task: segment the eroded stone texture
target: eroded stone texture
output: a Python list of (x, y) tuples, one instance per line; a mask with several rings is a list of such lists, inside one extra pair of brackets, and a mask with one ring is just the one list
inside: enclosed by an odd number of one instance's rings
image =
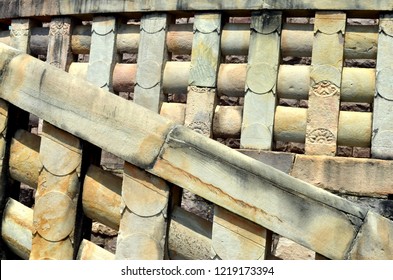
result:
[(220, 61), (220, 49), (221, 21), (221, 14), (217, 13), (201, 13), (195, 15), (194, 27), (193, 28), (194, 34), (189, 82), (189, 86), (195, 86), (205, 88), (215, 88), (217, 80), (217, 73)]
[(171, 214), (171, 223), (169, 228), (168, 247), (170, 259), (189, 260), (205, 260), (210, 259), (211, 255), (212, 224), (206, 220), (179, 207), (175, 207)]
[(9, 197), (3, 213), (1, 231), (1, 236), (4, 241), (7, 245), (15, 254), (23, 259), (28, 259), (29, 257), (32, 245), (33, 217), (33, 210), (25, 206), (19, 202)]
[(48, 44), (47, 61), (52, 65), (57, 67), (61, 69), (68, 70), (69, 66), (73, 60), (73, 55), (71, 49), (71, 37), (72, 33), (73, 25), (71, 18), (54, 18), (50, 23)]
[(297, 155), (290, 175), (310, 183), (314, 185), (334, 192), (372, 196), (388, 196), (392, 191), (393, 185), (389, 170), (393, 167), (391, 161), (389, 161), (336, 157)]
[[(9, 114), (9, 106), (4, 100), (0, 100), (0, 202), (1, 208), (0, 213), (3, 213), (3, 206), (6, 199), (5, 194), (6, 192), (5, 187), (14, 187), (17, 192), (19, 183), (11, 183), (8, 177), (8, 172), (6, 169), (7, 164), (4, 161), (10, 160), (7, 158), (6, 151), (9, 147), (9, 143), (6, 142), (6, 137), (7, 133), (14, 133), (15, 129), (19, 127), (25, 127), (28, 121), (28, 114), (18, 109), (14, 110), (14, 114), (13, 116)], [(24, 53), (30, 53), (30, 47), (29, 49), (31, 30), (34, 24), (32, 20), (28, 19), (14, 19), (11, 21), (10, 32), (10, 40), (9, 42), (12, 47)], [(3, 253), (3, 242), (0, 241), (0, 252)]]
[[(164, 181), (126, 162), (124, 166), (124, 172), (122, 190), (122, 206), (119, 235), (117, 242), (116, 259), (163, 259), (164, 255), (167, 220), (166, 221), (169, 196), (169, 188)], [(163, 69), (167, 58), (167, 53), (165, 41), (169, 23), (169, 16), (165, 14), (146, 14), (141, 21), (141, 31), (138, 56), (134, 102), (156, 113), (160, 112), (162, 103), (164, 99), (162, 80)]]
[(184, 124), (191, 129), (205, 136), (210, 137), (213, 135), (212, 128), (214, 110), (216, 105), (216, 90), (209, 88), (202, 88), (194, 86), (190, 86), (188, 91), (186, 113), (185, 120)]
[(354, 259), (379, 260), (389, 260), (393, 259), (393, 250), (392, 246), (393, 226), (391, 221), (375, 213), (370, 211), (367, 215), (364, 223), (355, 241), (353, 248), (349, 254), (349, 258)]
[(391, 77), (393, 71), (392, 67), (393, 55), (391, 51), (393, 44), (393, 14), (385, 14), (380, 17), (378, 44), (378, 52), (376, 68), (377, 69), (376, 78), (376, 91), (377, 93), (374, 100), (373, 111), (374, 115), (373, 120), (373, 137), (371, 145), (371, 154), (373, 158), (389, 159), (393, 159), (393, 114), (391, 109), (393, 98), (392, 91), (393, 87)]
[[(2, 17), (20, 17), (37, 16), (60, 15), (89, 14), (96, 13), (98, 9), (109, 13), (159, 11), (170, 11), (181, 10), (185, 11), (228, 10), (244, 10), (251, 9), (258, 10), (262, 8), (270, 10), (327, 10), (332, 9), (332, 3), (325, 0), (309, 0), (295, 1), (288, 5), (288, 0), (259, 0), (237, 1), (218, 1), (204, 0), (196, 1), (192, 0), (172, 1), (151, 0), (147, 2), (143, 0), (126, 1), (123, 5), (115, 5), (111, 2), (106, 0), (97, 1), (89, 0), (82, 2), (67, 0), (56, 0), (49, 2), (45, 2), (38, 6), (32, 5), (30, 0), (20, 0), (16, 2), (12, 1), (7, 1), (7, 9), (3, 9), (1, 12)], [(360, 2), (357, 0), (350, 0), (343, 2), (335, 2), (334, 8), (338, 10), (373, 11), (390, 10), (393, 4), (391, 0), (381, 1), (372, 1)]]
[(265, 259), (266, 229), (243, 218), (220, 207), (216, 206), (214, 213), (213, 227), (212, 246), (212, 255), (214, 259), (235, 260), (250, 260)]
[[(77, 77), (73, 77), (61, 70), (56, 69), (36, 59), (19, 53), (15, 50), (2, 44), (1, 52), (2, 60), (0, 64), (4, 67), (5, 61), (11, 60), (6, 69), (9, 75), (3, 78), (1, 85), (2, 92), (1, 97), (9, 101), (12, 99), (17, 106), (42, 118), (62, 129), (73, 133), (105, 150), (145, 168), (151, 164), (157, 156), (168, 132), (174, 124), (166, 119), (156, 114), (152, 116), (149, 111), (126, 100), (116, 95), (111, 95), (106, 91), (98, 88)], [(125, 142), (129, 143), (129, 148), (123, 146)], [(119, 137), (119, 141), (112, 140)]]

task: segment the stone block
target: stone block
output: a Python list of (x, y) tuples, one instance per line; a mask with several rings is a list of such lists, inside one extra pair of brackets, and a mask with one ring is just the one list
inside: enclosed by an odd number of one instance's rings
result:
[(295, 154), (289, 153), (280, 152), (264, 151), (248, 150), (244, 149), (240, 149), (239, 152), (257, 160), (273, 167), (287, 174), (289, 174), (292, 169), (292, 166), (295, 158)]
[(370, 211), (367, 215), (363, 225), (360, 230), (355, 241), (351, 251), (349, 254), (349, 258), (354, 259), (377, 260), (393, 260), (393, 243), (392, 239), (393, 233), (393, 222), (390, 220)]
[(273, 141), (273, 131), (274, 117), (276, 105), (276, 86), (278, 71), (280, 52), (280, 37), (282, 21), (281, 12), (256, 12), (252, 15), (251, 22), (251, 34), (247, 69), (242, 128), (240, 140), (240, 144), (241, 148), (246, 148), (262, 150), (271, 150)]
[(333, 192), (340, 193), (355, 194), (365, 196), (387, 196), (393, 192), (393, 177), (391, 178), (390, 171), (393, 167), (393, 163), (389, 161), (351, 158), (337, 157), (318, 156), (296, 155), (293, 167), (290, 175), (314, 185), (328, 190)]
[(134, 94), (134, 102), (157, 113), (160, 112), (161, 105), (164, 100), (164, 95), (162, 89), (162, 76), (165, 63), (167, 59), (167, 53), (165, 41), (169, 23), (169, 16), (165, 14), (152, 13), (154, 14), (146, 14), (141, 20), (141, 24), (140, 39), (138, 53), (138, 60), (136, 76), (136, 82)]
[(222, 208), (215, 206), (213, 225), (212, 248), (212, 253), (214, 258), (229, 260), (250, 260), (265, 259), (265, 254), (266, 234), (267, 230), (264, 228)]

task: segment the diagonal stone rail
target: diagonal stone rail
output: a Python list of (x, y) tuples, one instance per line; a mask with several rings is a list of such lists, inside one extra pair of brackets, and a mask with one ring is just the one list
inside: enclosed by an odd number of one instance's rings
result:
[(20, 108), (34, 114), (55, 126), (96, 145), (149, 172), (195, 193), (228, 210), (271, 230), (332, 259), (393, 259), (393, 244), (389, 236), (393, 236), (393, 222), (371, 211), (295, 178), (235, 151), (184, 127), (173, 123), (161, 116), (112, 94), (89, 83), (8, 46), (0, 43), (0, 97)]

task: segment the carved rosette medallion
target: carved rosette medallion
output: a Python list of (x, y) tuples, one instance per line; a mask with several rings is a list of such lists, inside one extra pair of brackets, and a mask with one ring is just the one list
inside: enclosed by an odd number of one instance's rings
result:
[(70, 29), (70, 24), (65, 22), (59, 21), (52, 21), (50, 24), (50, 35), (54, 36), (57, 35), (69, 35)]
[(326, 80), (324, 80), (312, 86), (312, 93), (316, 95), (317, 96), (324, 97), (328, 97), (333, 96), (340, 93), (339, 92), (340, 90), (338, 86), (331, 82)]
[(308, 134), (307, 137), (307, 138), (309, 142), (315, 144), (330, 144), (334, 143), (335, 139), (335, 135), (329, 130), (324, 128), (317, 128), (319, 129), (315, 129)]

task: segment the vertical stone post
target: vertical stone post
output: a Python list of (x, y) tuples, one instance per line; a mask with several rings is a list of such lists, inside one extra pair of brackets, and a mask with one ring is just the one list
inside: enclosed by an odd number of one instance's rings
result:
[(251, 22), (251, 32), (246, 81), (246, 90), (244, 102), (243, 119), (240, 143), (242, 148), (256, 149), (261, 150), (271, 150), (273, 139), (273, 127), (275, 110), (277, 102), (276, 91), (276, 87), (280, 55), (280, 40), (282, 20), (281, 12), (257, 12), (252, 15)]
[[(20, 184), (17, 182), (11, 181), (7, 175), (9, 147), (10, 141), (6, 141), (11, 139), (15, 131), (19, 128), (27, 128), (29, 114), (11, 105), (11, 106), (3, 100), (0, 100), (0, 215), (2, 215), (6, 200), (6, 197), (19, 195)], [(13, 19), (11, 22), (10, 37), (10, 42), (11, 46), (25, 53), (29, 53), (30, 51), (29, 44), (30, 46), (30, 39), (31, 29), (34, 25), (33, 21), (29, 19)], [(0, 252), (3, 246), (1, 241), (0, 246)], [(6, 191), (6, 185), (8, 189)]]
[(340, 93), (343, 62), (344, 40), (344, 36), (346, 24), (346, 14), (341, 12), (316, 12), (314, 28), (314, 37), (312, 55), (312, 61), (310, 77), (309, 104), (307, 115), (307, 121), (305, 147), (306, 153), (312, 155), (328, 155), (332, 156), (336, 155), (337, 145), (338, 121), (340, 106)]
[[(273, 130), (275, 109), (277, 104), (277, 98), (276, 94), (277, 80), (280, 57), (281, 29), (282, 29), (282, 12), (255, 12), (252, 14), (250, 27), (251, 31), (248, 59), (243, 116), (240, 144), (242, 148), (262, 150), (272, 150), (273, 146)], [(238, 257), (253, 259), (266, 258), (266, 253), (270, 253), (270, 248), (266, 248), (266, 245), (271, 243), (268, 239), (267, 230), (262, 227), (256, 225), (247, 227), (248, 230), (255, 233), (259, 232), (259, 239), (249, 243), (246, 235), (242, 235), (243, 243), (249, 245), (247, 254)]]
[[(164, 259), (166, 250), (167, 217), (170, 189), (165, 181), (138, 168), (129, 163), (125, 162), (122, 189), (122, 203), (121, 218), (117, 243), (116, 259), (150, 260), (159, 259)], [(163, 68), (167, 59), (166, 38), (169, 22), (169, 15), (154, 13), (144, 15), (141, 20), (139, 49), (138, 54), (136, 81), (134, 96), (134, 102), (155, 112), (159, 113), (164, 96), (162, 89), (162, 82)]]
[(89, 57), (89, 61), (87, 75), (87, 80), (92, 83), (100, 87), (113, 92), (112, 79), (112, 75), (114, 67), (118, 59), (116, 47), (116, 42), (117, 22), (115, 17), (109, 16), (98, 16), (93, 18), (91, 37), (91, 45)]
[(31, 19), (14, 19), (11, 23), (10, 38), (12, 47), (17, 49), (25, 53), (30, 53), (30, 39), (31, 29), (34, 25)]
[(73, 24), (71, 18), (53, 18), (50, 23), (47, 56), (47, 62), (51, 65), (55, 66), (63, 70), (67, 71), (69, 66), (73, 62), (73, 57), (71, 49), (71, 36)]
[[(306, 154), (335, 156), (337, 148), (337, 141), (340, 106), (340, 99), (342, 72), (344, 57), (344, 37), (346, 25), (346, 14), (339, 12), (317, 12), (315, 16), (313, 49), (312, 52), (312, 63), (310, 76), (309, 107), (307, 113), (307, 121), (305, 145)], [(316, 253), (315, 259), (326, 259), (323, 255)]]
[(169, 196), (169, 187), (165, 181), (138, 168), (126, 162), (124, 168), (124, 172), (122, 190), (122, 203), (121, 218), (116, 253), (116, 259), (150, 260), (163, 259), (165, 254), (167, 223), (167, 211)]
[[(22, 111), (14, 107), (15, 111), (10, 117), (9, 105), (4, 101), (0, 99), (0, 131), (1, 135), (0, 142), (0, 158), (1, 162), (0, 164), (2, 169), (7, 165), (3, 162), (5, 159), (7, 147), (6, 138), (7, 134), (11, 135), (11, 138), (17, 128), (26, 128), (27, 126), (29, 113), (25, 112), (20, 112)], [(11, 46), (15, 48), (24, 53), (30, 54), (30, 38), (31, 30), (34, 25), (33, 21), (29, 19), (14, 19), (11, 23), (10, 38), (10, 42)], [(3, 169), (1, 173), (0, 194), (2, 198), (5, 186), (7, 179)], [(9, 118), (13, 119), (13, 122), (17, 122), (22, 121), (22, 123), (8, 123)], [(12, 131), (6, 132), (11, 129)]]
[[(33, 218), (33, 241), (30, 259), (73, 259), (78, 248), (75, 248), (75, 223), (80, 183), (79, 179), (82, 155), (81, 147), (79, 139), (72, 135), (59, 129), (44, 121), (42, 127), (42, 131), (40, 151), (40, 157), (43, 167), (39, 174)], [(66, 70), (72, 61), (71, 45), (72, 21), (70, 18), (53, 18), (50, 24), (47, 60), (47, 63), (64, 70)]]
[(393, 71), (393, 55), (392, 51), (393, 45), (393, 14), (384, 14), (380, 16), (379, 26), (378, 49), (377, 55), (376, 74), (376, 92), (373, 105), (373, 130), (371, 148), (371, 154), (373, 158), (388, 159), (393, 159), (393, 112), (392, 108), (393, 102), (393, 83), (392, 79)]
[(201, 13), (195, 15), (195, 20), (193, 29), (194, 35), (192, 50), (188, 92), (187, 97), (187, 103), (185, 121), (185, 125), (194, 130), (208, 137), (212, 137), (212, 121), (217, 99), (216, 91), (217, 81), (217, 74), (221, 58), (220, 46), (221, 30), (222, 32), (221, 14), (215, 13)]
[[(86, 80), (103, 89), (113, 92), (113, 74), (114, 68), (119, 59), (117, 52), (116, 40), (118, 29), (118, 20), (113, 16), (94, 16), (91, 28), (91, 41), (88, 66), (87, 67)], [(107, 152), (89, 143), (84, 143), (84, 156), (90, 160), (87, 160), (95, 164), (99, 165), (101, 160), (101, 155)]]
[[(202, 13), (195, 15), (193, 47), (192, 51), (186, 112), (185, 125), (194, 130), (208, 137), (212, 137), (212, 121), (217, 99), (216, 93), (217, 81), (217, 73), (221, 59), (220, 42), (222, 27), (222, 18), (221, 14), (213, 13)], [(260, 239), (264, 239), (264, 229), (218, 206), (215, 206), (213, 222), (212, 241), (212, 258), (217, 259), (248, 259), (253, 258), (258, 259), (264, 256), (265, 250)], [(261, 233), (260, 238), (251, 239), (250, 243), (250, 236), (255, 237), (256, 232)]]
[(136, 83), (134, 91), (134, 101), (138, 104), (143, 106), (155, 112), (160, 113), (161, 105), (164, 100), (164, 96), (162, 88), (162, 79), (163, 71), (167, 58), (168, 58), (166, 46), (166, 36), (169, 24), (169, 14), (163, 14), (153, 13), (151, 14), (147, 14), (141, 19), (140, 32), (140, 40), (139, 44), (138, 55), (136, 79)]
[(40, 157), (43, 167), (39, 175), (33, 218), (33, 225), (34, 227), (32, 249), (29, 259), (61, 259), (59, 260), (73, 259), (75, 249), (73, 239), (77, 204), (77, 200), (79, 193), (79, 176), (82, 154), (79, 139), (70, 134), (60, 130), (48, 123), (44, 122), (41, 140), (40, 153)]

